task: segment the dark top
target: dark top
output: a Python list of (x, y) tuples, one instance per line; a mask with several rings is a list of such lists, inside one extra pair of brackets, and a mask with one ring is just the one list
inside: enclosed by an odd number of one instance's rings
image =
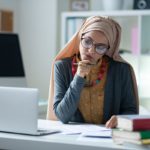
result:
[[(85, 83), (85, 79), (77, 75), (76, 74), (73, 78), (72, 71), (72, 65), (71, 67), (72, 59), (70, 58), (66, 58), (55, 62), (54, 71), (54, 103), (53, 108), (56, 115), (58, 119), (64, 123), (68, 123), (69, 121), (78, 122), (84, 122), (84, 120), (78, 108), (78, 106), (80, 98), (81, 91), (83, 88)], [(104, 123), (109, 120), (112, 115), (125, 114), (134, 114), (138, 113), (138, 111), (136, 107), (136, 102), (134, 93), (133, 84), (130, 68), (129, 64), (114, 61), (113, 59), (109, 58), (110, 59), (105, 88), (104, 94), (103, 123)]]

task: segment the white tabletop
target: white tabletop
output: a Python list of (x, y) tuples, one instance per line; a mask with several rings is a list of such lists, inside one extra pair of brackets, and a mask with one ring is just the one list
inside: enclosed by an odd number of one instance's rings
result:
[[(128, 146), (121, 145), (117, 145), (113, 142), (111, 138), (95, 138), (91, 139), (87, 138), (81, 140), (79, 134), (73, 135), (65, 135), (61, 133), (59, 133), (43, 136), (32, 136), (16, 134), (4, 133), (0, 133), (0, 149), (4, 149), (19, 150), (31, 150), (29, 149), (35, 150), (33, 149), (40, 150), (48, 150), (53, 149), (58, 150), (62, 149), (63, 150), (86, 150), (92, 150), (117, 150), (121, 149), (132, 150), (130, 149), (134, 150), (136, 148), (132, 148)], [(65, 130), (67, 126), (58, 121), (39, 120), (39, 126), (47, 129), (51, 128), (52, 129), (60, 129)]]

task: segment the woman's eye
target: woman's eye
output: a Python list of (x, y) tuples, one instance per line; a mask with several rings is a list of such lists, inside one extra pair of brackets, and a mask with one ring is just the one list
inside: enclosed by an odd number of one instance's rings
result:
[(87, 39), (86, 41), (85, 39), (85, 43), (89, 45), (93, 44), (92, 43), (91, 40)]
[(104, 46), (100, 46), (102, 45), (96, 47), (96, 49), (100, 51), (105, 51), (107, 48)]

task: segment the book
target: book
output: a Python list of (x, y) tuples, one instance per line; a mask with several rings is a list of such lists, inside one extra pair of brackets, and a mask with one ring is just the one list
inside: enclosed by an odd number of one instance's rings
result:
[(67, 20), (67, 30), (66, 41), (64, 42), (68, 42), (72, 37), (76, 31), (75, 23), (75, 19), (74, 18), (70, 18), (68, 19)]
[(141, 145), (137, 144), (128, 142), (125, 142), (122, 144), (126, 147), (136, 150), (150, 150), (150, 145), (148, 144), (144, 144), (146, 145), (140, 144)]
[(117, 124), (117, 128), (119, 128), (130, 131), (137, 131), (150, 130), (150, 115), (118, 115), (117, 118), (118, 123)]
[(143, 139), (137, 140), (125, 138), (117, 137), (112, 137), (113, 141), (117, 144), (131, 143), (133, 144), (144, 145), (150, 145), (150, 139)]
[(140, 53), (140, 49), (138, 43), (139, 34), (138, 27), (133, 27), (131, 30), (131, 46), (132, 54), (137, 55)]
[(140, 131), (128, 131), (120, 129), (113, 129), (112, 132), (112, 137), (116, 137), (120, 138), (118, 137), (123, 138), (127, 138), (133, 140), (139, 140), (146, 139), (150, 139), (150, 130)]

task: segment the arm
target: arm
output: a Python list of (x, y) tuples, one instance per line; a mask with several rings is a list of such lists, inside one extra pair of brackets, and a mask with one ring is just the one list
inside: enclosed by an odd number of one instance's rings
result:
[(77, 109), (80, 98), (80, 94), (82, 89), (83, 88), (85, 79), (77, 75), (75, 75), (73, 79), (70, 83), (70, 85), (67, 85), (66, 81), (69, 82), (68, 79), (69, 81), (68, 69), (70, 68), (67, 68), (68, 66), (59, 62), (60, 63), (56, 63), (54, 67), (54, 80), (55, 78), (54, 87), (54, 94), (55, 92), (54, 101), (54, 110), (57, 117), (64, 123), (68, 123), (70, 120), (72, 116), (73, 116)]

